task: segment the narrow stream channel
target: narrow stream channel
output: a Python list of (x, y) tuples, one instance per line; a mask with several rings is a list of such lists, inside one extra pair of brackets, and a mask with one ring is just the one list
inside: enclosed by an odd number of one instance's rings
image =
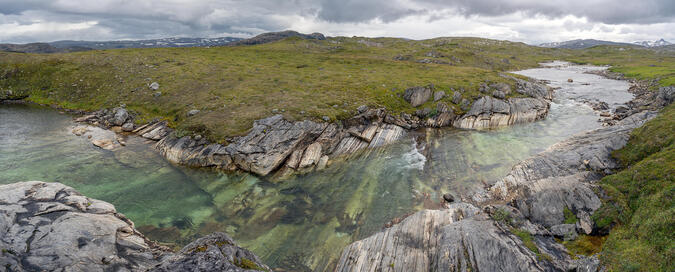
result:
[(422, 209), (436, 207), (443, 193), (465, 193), (490, 183), (507, 173), (513, 165), (574, 134), (599, 127), (598, 115), (580, 100), (599, 100), (615, 106), (632, 99), (627, 82), (605, 79), (585, 72), (603, 67), (573, 66), (556, 62), (547, 67), (522, 71), (516, 73), (539, 79), (550, 80), (550, 86), (558, 87), (547, 119), (538, 122), (489, 131), (464, 131), (451, 128), (418, 130), (402, 142), (358, 155), (347, 161), (334, 163), (324, 170), (279, 181), (270, 180), (245, 174), (228, 174), (206, 169), (191, 169), (172, 165), (159, 156), (145, 140), (137, 137), (129, 137), (126, 146), (113, 151), (105, 151), (92, 146), (86, 139), (72, 134), (73, 118), (48, 108), (29, 105), (0, 105), (0, 184), (31, 180), (58, 182), (71, 186), (90, 197), (108, 201), (135, 222), (137, 227), (151, 238), (178, 247), (200, 236), (216, 231), (227, 232), (243, 246), (253, 251), (269, 265), (282, 271), (320, 271), (331, 270), (343, 247), (353, 241), (372, 235), (394, 218)]

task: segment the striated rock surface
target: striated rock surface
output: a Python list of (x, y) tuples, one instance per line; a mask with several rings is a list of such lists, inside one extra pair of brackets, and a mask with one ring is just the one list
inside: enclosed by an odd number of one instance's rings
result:
[(484, 96), (475, 102), (467, 113), (460, 118), (454, 121), (453, 125), (458, 128), (469, 129), (474, 129), (493, 128), (507, 126), (519, 123), (526, 123), (535, 121), (543, 118), (547, 115), (549, 108), (549, 101), (537, 98), (511, 98), (506, 101), (488, 96)]
[[(550, 261), (541, 261), (535, 253), (531, 252), (517, 236), (511, 233), (503, 226), (491, 220), (486, 214), (470, 204), (456, 203), (443, 210), (424, 210), (411, 215), (398, 224), (365, 239), (352, 243), (344, 249), (335, 271), (554, 271), (571, 261), (560, 253), (561, 258)], [(545, 246), (551, 239), (541, 238), (542, 248), (546, 248), (551, 254), (556, 255), (560, 249)]]
[(83, 196), (72, 188), (59, 183), (48, 183), (36, 181), (0, 185), (0, 266), (9, 271), (181, 271), (249, 271), (253, 270), (270, 271), (253, 253), (237, 246), (230, 237), (222, 233), (215, 233), (197, 240), (176, 253), (149, 240), (135, 229), (133, 223), (123, 215), (117, 212), (114, 206), (106, 202)]
[[(616, 125), (578, 134), (515, 166), (509, 174), (484, 191), (475, 192), (469, 199), (476, 207), (462, 203), (452, 204), (447, 209), (438, 211), (425, 210), (417, 213), (388, 229), (362, 240), (353, 243), (344, 249), (336, 271), (598, 271), (599, 263), (596, 257), (572, 260), (564, 247), (553, 238), (573, 239), (579, 234), (591, 234), (596, 230), (590, 217), (602, 204), (595, 192), (595, 182), (618, 167), (617, 162), (612, 159), (611, 152), (624, 146), (628, 140), (630, 132), (655, 116), (654, 111), (644, 111), (619, 121)], [(573, 224), (566, 223), (566, 210), (572, 213), (577, 221)]]

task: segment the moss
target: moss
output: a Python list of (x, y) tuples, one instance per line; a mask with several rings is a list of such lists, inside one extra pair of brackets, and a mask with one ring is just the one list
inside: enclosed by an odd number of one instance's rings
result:
[(524, 230), (523, 230), (516, 228), (511, 228), (511, 232), (521, 239), (521, 240), (525, 246), (527, 248), (535, 254), (538, 260), (543, 261), (549, 261), (549, 262), (553, 259), (549, 255), (540, 251), (535, 242), (534, 239), (530, 233)]
[(511, 214), (508, 210), (500, 208), (497, 208), (491, 215), (492, 219), (496, 221), (510, 226), (513, 225), (513, 218)]
[(563, 241), (562, 243), (566, 248), (572, 257), (576, 258), (577, 255), (590, 256), (600, 252), (604, 243), (608, 236), (601, 236), (579, 235), (576, 240), (570, 241)]
[(567, 224), (575, 224), (578, 220), (578, 218), (576, 216), (569, 208), (565, 207), (564, 208), (563, 212), (564, 214), (565, 219), (564, 223)]
[(242, 258), (237, 259), (237, 258), (234, 259), (234, 263), (233, 264), (239, 267), (244, 269), (248, 269), (262, 271), (267, 271), (267, 270), (259, 266), (254, 262), (248, 259), (242, 257)]

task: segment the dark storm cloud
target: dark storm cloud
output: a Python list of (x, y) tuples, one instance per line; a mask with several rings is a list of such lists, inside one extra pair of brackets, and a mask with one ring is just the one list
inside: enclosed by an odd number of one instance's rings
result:
[(94, 26), (80, 32), (95, 38), (147, 38), (173, 36), (210, 36), (231, 33), (257, 34), (266, 31), (277, 31), (295, 27), (303, 27), (302, 22), (323, 22), (329, 24), (354, 23), (365, 23), (365, 28), (375, 19), (387, 23), (415, 15), (427, 15), (429, 21), (441, 20), (449, 16), (463, 16), (470, 19), (474, 16), (485, 18), (519, 13), (524, 19), (534, 15), (550, 18), (558, 18), (568, 15), (587, 18), (589, 22), (612, 24), (649, 24), (657, 22), (673, 22), (675, 15), (675, 0), (616, 1), (608, 0), (563, 0), (559, 1), (527, 0), (502, 1), (498, 0), (0, 0), (0, 24), (16, 29), (0, 34), (0, 42), (22, 37), (22, 41), (67, 38), (77, 32), (66, 25), (84, 22), (94, 22)]

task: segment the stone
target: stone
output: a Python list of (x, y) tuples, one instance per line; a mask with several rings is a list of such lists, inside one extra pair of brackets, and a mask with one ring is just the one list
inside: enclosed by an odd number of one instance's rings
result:
[(431, 109), (429, 108), (423, 108), (425, 109), (416, 110), (414, 115), (420, 118), (425, 118), (431, 113)]
[(664, 107), (670, 104), (674, 101), (675, 101), (675, 86), (669, 86), (667, 87), (660, 87), (657, 94), (656, 101), (654, 102), (660, 106)]
[(192, 110), (191, 110), (187, 112), (187, 116), (190, 117), (197, 115), (199, 112), (200, 114), (200, 110), (194, 109)]
[(451, 203), (455, 201), (455, 200), (453, 195), (449, 193), (447, 193), (443, 195), (443, 198), (446, 202)]
[(0, 255), (0, 266), (13, 271), (31, 271), (35, 270), (54, 271), (103, 271), (115, 266), (117, 270), (138, 271), (147, 270), (156, 264), (155, 255), (166, 251), (133, 229), (133, 223), (116, 212), (113, 206), (108, 203), (84, 197), (72, 188), (59, 183), (48, 183), (33, 181), (4, 185), (0, 185), (0, 248), (14, 253)]
[(442, 102), (438, 102), (437, 105), (436, 109), (437, 113), (444, 113), (449, 112), (451, 111), (449, 106), (446, 104)]
[(214, 233), (196, 240), (177, 253), (148, 239), (134, 228), (134, 223), (118, 212), (112, 204), (83, 196), (72, 188), (59, 183), (48, 183), (36, 181), (0, 185), (0, 266), (9, 271), (234, 271), (272, 271), (259, 258), (249, 251), (240, 247), (228, 236), (222, 233)]
[(572, 83), (573, 81), (574, 80), (570, 78), (566, 81), (569, 83)]
[(160, 86), (159, 83), (155, 82), (152, 82), (149, 86), (150, 89), (154, 90), (158, 90)]
[(156, 97), (160, 97), (162, 94), (162, 92), (156, 92), (152, 94), (154, 95), (152, 96)]
[(460, 92), (459, 91), (455, 91), (452, 98), (452, 103), (459, 105), (462, 101), (462, 96)]
[(557, 237), (562, 238), (566, 241), (570, 241), (576, 239), (577, 235), (576, 228), (574, 224), (558, 224), (560, 225), (555, 225), (550, 228), (551, 234), (552, 234)]
[(600, 268), (600, 261), (597, 256), (598, 255), (594, 255), (592, 256), (586, 257), (582, 257), (574, 261), (569, 267), (567, 271), (580, 272), (591, 272), (604, 271), (598, 268)]
[(326, 116), (322, 116), (322, 120), (326, 121), (324, 122), (329, 122), (330, 121), (330, 117)]
[(322, 151), (322, 147), (320, 143), (315, 142), (315, 143), (310, 144), (305, 150), (302, 158), (300, 162), (298, 167), (301, 168), (306, 168), (314, 165), (317, 164), (322, 154), (321, 151)]
[(93, 145), (106, 150), (111, 150), (115, 148), (113, 140), (109, 139), (96, 139), (91, 141)]
[(578, 222), (576, 222), (576, 229), (581, 233), (589, 235), (593, 232), (594, 227), (593, 229), (594, 224), (590, 216), (587, 212), (583, 211), (581, 211), (575, 215), (579, 218)]
[(511, 88), (508, 84), (504, 83), (493, 83), (495, 84), (491, 84), (490, 87), (507, 95), (511, 93)]
[(130, 132), (134, 130), (134, 124), (131, 122), (126, 122), (128, 123), (123, 124), (121, 128), (122, 128), (122, 131), (126, 132)]
[(453, 125), (458, 128), (469, 129), (473, 129), (494, 128), (512, 125), (512, 124), (532, 122), (543, 118), (547, 115), (549, 108), (549, 101), (544, 99), (530, 98), (512, 98), (506, 101), (488, 96), (484, 96), (473, 103), (470, 110), (464, 115), (455, 121)]
[(126, 109), (122, 108), (118, 108), (115, 112), (113, 121), (112, 123), (117, 126), (121, 126), (122, 125), (126, 122), (129, 117), (129, 115)]
[(233, 239), (224, 233), (217, 232), (201, 238), (200, 238), (186, 246), (175, 254), (168, 254), (162, 259), (161, 263), (149, 270), (153, 272), (194, 271), (231, 271), (235, 272), (246, 271), (272, 271), (268, 266), (264, 265), (260, 259), (251, 252), (236, 245)]
[(494, 92), (493, 90), (492, 96), (496, 98), (503, 99), (506, 97), (506, 94), (503, 92), (499, 90), (495, 90)]
[(326, 168), (329, 160), (329, 157), (326, 155), (325, 155), (320, 158), (318, 163), (317, 164), (317, 170), (321, 170)]
[(368, 106), (366, 105), (362, 105), (358, 107), (357, 110), (358, 113), (361, 114), (367, 111), (368, 110)]
[(435, 92), (434, 93), (433, 99), (435, 103), (436, 102), (444, 98), (446, 94), (445, 93), (444, 91), (437, 91)]
[(406, 89), (403, 97), (406, 101), (410, 103), (412, 107), (416, 107), (421, 105), (427, 102), (431, 98), (432, 94), (432, 88), (429, 86), (425, 87), (414, 87)]
[(460, 108), (464, 111), (466, 111), (470, 109), (471, 105), (471, 101), (463, 97), (460, 103)]

